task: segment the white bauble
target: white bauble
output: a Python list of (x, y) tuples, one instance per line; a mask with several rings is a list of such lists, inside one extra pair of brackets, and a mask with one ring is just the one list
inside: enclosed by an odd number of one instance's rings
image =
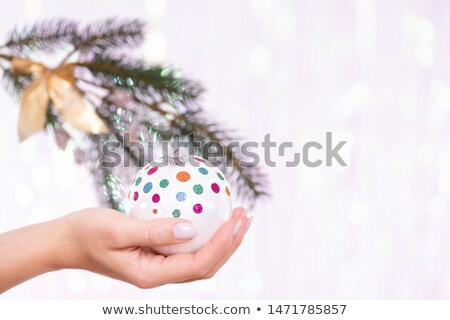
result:
[(149, 164), (139, 171), (131, 185), (128, 194), (127, 210), (130, 217), (145, 220), (150, 220), (169, 217), (188, 219), (195, 225), (198, 233), (194, 238), (186, 242), (178, 244), (153, 248), (157, 252), (166, 255), (195, 252), (210, 240), (223, 223), (230, 219), (231, 213), (231, 205), (230, 186), (223, 173), (206, 160), (196, 156), (189, 156), (185, 161), (172, 158), (162, 158)]

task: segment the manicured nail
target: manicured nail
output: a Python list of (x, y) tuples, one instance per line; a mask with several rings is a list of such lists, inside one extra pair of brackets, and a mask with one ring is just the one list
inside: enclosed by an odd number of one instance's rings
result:
[(192, 223), (186, 223), (182, 222), (184, 223), (179, 223), (175, 224), (173, 228), (174, 236), (176, 240), (187, 240), (193, 238), (197, 233), (197, 231), (195, 227)]
[(235, 237), (238, 232), (240, 229), (241, 223), (241, 219), (239, 219), (239, 220), (235, 225), (232, 232), (233, 237)]
[(253, 219), (253, 217), (251, 217), (248, 222), (245, 230), (245, 232), (246, 234), (249, 229), (252, 223)]

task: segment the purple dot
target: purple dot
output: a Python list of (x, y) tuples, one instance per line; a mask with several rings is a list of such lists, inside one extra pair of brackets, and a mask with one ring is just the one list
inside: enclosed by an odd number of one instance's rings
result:
[(135, 202), (136, 200), (137, 202), (137, 200), (139, 196), (138, 192), (134, 192), (133, 198)]
[(154, 194), (152, 197), (152, 201), (155, 203), (159, 202), (160, 200), (160, 195), (158, 194)]
[(154, 173), (159, 169), (157, 168), (159, 167), (155, 166), (151, 168), (150, 168), (147, 173), (149, 175), (153, 174)]
[(195, 204), (193, 207), (193, 211), (197, 214), (203, 213), (202, 212), (203, 208), (201, 204)]
[(219, 193), (220, 189), (221, 188), (217, 185), (219, 184), (213, 183), (211, 186), (212, 191), (216, 193)]

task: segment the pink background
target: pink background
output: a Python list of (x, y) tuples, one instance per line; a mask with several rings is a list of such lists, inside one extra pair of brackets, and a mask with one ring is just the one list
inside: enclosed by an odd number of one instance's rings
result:
[[(12, 27), (45, 18), (66, 16), (85, 22), (108, 16), (140, 17), (149, 23), (149, 35), (143, 53), (150, 62), (169, 62), (181, 68), (185, 75), (200, 80), (208, 90), (202, 102), (213, 118), (237, 130), (249, 140), (261, 141), (267, 132), (278, 142), (293, 141), (298, 151), (309, 140), (324, 142), (326, 131), (332, 131), (336, 140), (349, 140), (344, 149), (348, 167), (285, 168), (280, 157), (277, 167), (264, 169), (270, 174), (272, 198), (253, 209), (254, 223), (241, 249), (216, 277), (210, 280), (184, 285), (170, 285), (150, 290), (141, 290), (126, 284), (82, 271), (68, 270), (41, 276), (4, 293), (0, 298), (280, 298), (303, 298), (437, 299), (450, 297), (450, 235), (449, 228), (450, 164), (449, 115), (450, 105), (450, 4), (445, 1), (406, 0), (300, 1), (275, 0), (231, 1), (166, 1), (18, 0), (3, 3), (0, 13), (0, 41)], [(96, 205), (96, 200), (88, 173), (72, 161), (72, 151), (59, 152), (49, 137), (40, 133), (19, 146), (16, 130), (18, 105), (1, 89), (2, 124), (0, 168), (2, 208), (0, 212), (0, 232), (54, 218), (82, 208)]]

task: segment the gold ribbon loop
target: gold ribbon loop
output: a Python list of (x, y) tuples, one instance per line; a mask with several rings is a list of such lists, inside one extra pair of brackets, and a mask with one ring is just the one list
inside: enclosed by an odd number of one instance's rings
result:
[(42, 73), (46, 70), (45, 66), (39, 63), (26, 59), (18, 58), (14, 57), (12, 60), (12, 64), (11, 69), (14, 74), (19, 75), (28, 75), (33, 74)]
[(44, 128), (46, 111), (51, 100), (55, 108), (64, 119), (66, 121), (75, 128), (94, 134), (106, 133), (110, 132), (101, 118), (96, 113), (92, 106), (88, 105), (75, 84), (74, 65), (70, 64), (65, 64), (55, 69), (46, 68), (44, 65), (25, 59), (17, 58), (13, 58), (12, 63), (12, 72), (19, 75), (35, 75), (34, 79), (28, 87), (24, 90), (21, 101), (21, 107), (19, 115), (19, 124), (18, 126), (20, 141), (27, 139), (28, 137)]

